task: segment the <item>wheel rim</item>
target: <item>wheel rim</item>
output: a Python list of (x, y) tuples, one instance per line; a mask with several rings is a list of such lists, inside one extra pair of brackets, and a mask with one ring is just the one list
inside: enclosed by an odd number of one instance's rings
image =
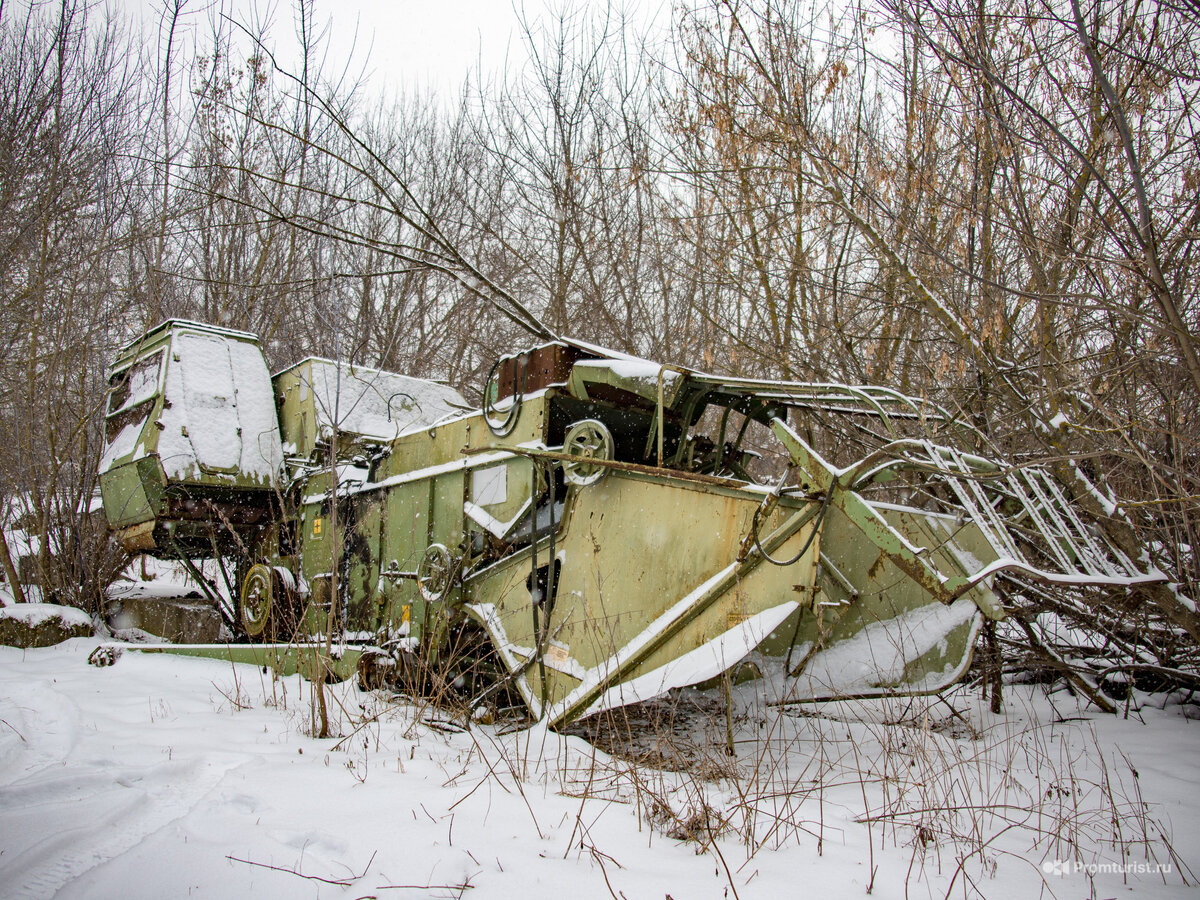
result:
[(566, 455), (576, 458), (564, 463), (564, 474), (567, 481), (578, 486), (586, 486), (596, 483), (608, 473), (608, 467), (593, 461), (606, 462), (612, 460), (614, 455), (613, 439), (609, 430), (602, 422), (592, 419), (578, 421), (568, 429), (564, 442), (563, 451)]
[(450, 585), (453, 563), (452, 555), (444, 545), (435, 542), (427, 548), (419, 566), (417, 582), (420, 592), (424, 599), (431, 602), (441, 600), (445, 595)]
[(242, 625), (250, 636), (259, 636), (266, 631), (270, 622), (274, 604), (273, 574), (267, 566), (257, 563), (248, 572), (243, 584), (240, 607)]

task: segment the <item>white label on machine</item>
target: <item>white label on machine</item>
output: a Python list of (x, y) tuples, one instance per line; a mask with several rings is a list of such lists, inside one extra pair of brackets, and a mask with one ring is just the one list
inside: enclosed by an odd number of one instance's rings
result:
[(481, 506), (496, 505), (507, 501), (507, 466), (502, 465), (473, 470), (472, 478), (472, 497), (474, 502)]

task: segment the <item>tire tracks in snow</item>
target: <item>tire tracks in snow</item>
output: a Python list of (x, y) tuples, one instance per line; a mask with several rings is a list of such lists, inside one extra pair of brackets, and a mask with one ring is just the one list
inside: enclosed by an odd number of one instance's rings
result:
[(38, 900), (51, 897), (90, 870), (122, 855), (150, 836), (188, 814), (210, 794), (230, 771), (249, 761), (244, 754), (211, 751), (190, 760), (166, 760), (146, 766), (144, 746), (122, 759), (119, 751), (98, 757), (79, 729), (81, 707), (70, 695), (51, 686), (49, 680), (33, 678), (18, 682), (7, 680), (0, 684), (0, 717), (13, 726), (0, 735), (0, 883), (5, 900)]
[(0, 686), (0, 717), (9, 725), (0, 736), (0, 788), (18, 782), (50, 767), (63, 765), (78, 739), (76, 724), (79, 718), (78, 706), (69, 696), (38, 681), (15, 684), (7, 679)]
[(0, 883), (6, 885), (5, 895), (12, 900), (38, 900), (50, 897), (91, 870), (140, 845), (143, 840), (189, 814), (233, 770), (245, 762), (245, 757), (205, 757), (197, 760), (166, 762), (147, 768), (120, 767), (110, 770), (68, 775), (44, 770), (16, 785), (0, 788), (0, 834), (5, 848), (0, 852)]

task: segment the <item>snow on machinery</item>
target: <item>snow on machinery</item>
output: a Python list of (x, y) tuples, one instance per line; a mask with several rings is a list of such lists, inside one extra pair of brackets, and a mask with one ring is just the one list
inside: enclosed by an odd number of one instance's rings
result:
[(932, 441), (928, 434), (963, 430), (930, 404), (882, 388), (745, 380), (666, 366), (569, 340), (553, 341), (496, 362), (478, 410), (444, 384), (313, 358), (269, 377), (255, 336), (173, 319), (124, 348), (113, 369), (101, 481), (105, 512), (117, 538), (127, 549), (171, 558), (236, 560), (224, 573), (236, 605), (229, 622), (247, 643), (175, 649), (288, 666), (329, 633), (342, 649), (341, 671), (355, 665), (367, 681), (439, 678), (464, 684), (483, 667), (550, 725), (717, 677), (757, 651), (786, 671), (789, 697), (809, 698), (940, 691), (967, 668), (983, 617), (1003, 618), (997, 578), (1115, 587), (1156, 580), (1105, 539), (1041, 468), (1011, 466)]

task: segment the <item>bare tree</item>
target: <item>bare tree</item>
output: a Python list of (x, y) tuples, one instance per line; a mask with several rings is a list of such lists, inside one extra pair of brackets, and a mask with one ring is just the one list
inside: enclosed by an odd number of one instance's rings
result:
[(625, 351), (674, 356), (689, 323), (679, 320), (671, 261), (673, 246), (661, 159), (662, 147), (651, 87), (653, 71), (646, 53), (634, 41), (628, 21), (611, 7), (594, 17), (563, 13), (536, 28), (526, 20), (523, 36), (531, 58), (527, 68), (503, 81), (493, 97), (481, 97), (476, 139), (496, 169), (504, 215), (492, 218), (495, 237), (520, 268), (519, 288), (542, 305), (551, 328), (614, 345)]
[[(755, 281), (755, 293), (735, 306), (730, 330), (778, 353), (793, 339), (797, 356), (830, 354), (842, 372), (902, 377), (904, 385), (962, 411), (980, 445), (1019, 459), (1045, 461), (1123, 550), (1136, 558), (1149, 546), (1190, 595), (1197, 591), (1191, 552), (1197, 491), (1177, 458), (1195, 452), (1195, 434), (1178, 414), (1195, 400), (1183, 345), (1191, 340), (1168, 310), (1173, 303), (1186, 331), (1193, 288), (1178, 279), (1166, 303), (1147, 248), (1145, 210), (1172, 210), (1150, 224), (1160, 253), (1168, 233), (1186, 234), (1195, 208), (1176, 187), (1196, 157), (1189, 124), (1191, 77), (1176, 86), (1179, 102), (1153, 104), (1197, 63), (1189, 35), (1169, 29), (1165, 12), (1120, 4), (1090, 8), (1088, 36), (1081, 38), (1080, 16), (1060, 17), (1043, 4), (893, 4), (880, 24), (893, 30), (883, 58), (855, 24), (814, 40), (812, 23), (791, 3), (715, 4), (709, 21), (695, 30), (687, 67), (692, 114), (679, 119), (683, 131), (701, 129), (716, 165), (692, 165), (706, 180)], [(1173, 587), (1155, 586), (1131, 598), (1059, 596), (1022, 584), (1012, 592), (1015, 612), (1053, 611), (1113, 641), (1126, 663), (1147, 652), (1164, 665), (1189, 659), (1200, 633), (1194, 606)], [(771, 217), (772, 203), (803, 182), (818, 234), (834, 235), (857, 288), (824, 298), (829, 305), (791, 306), (783, 274), (795, 258), (789, 245), (768, 240), (781, 217)], [(814, 331), (823, 315), (859, 326), (832, 332), (847, 339), (830, 347), (830, 331)], [(1119, 127), (1113, 97), (1122, 99), (1128, 129)], [(1173, 277), (1191, 276), (1183, 254)]]
[(120, 320), (128, 313), (121, 291), (123, 249), (127, 246), (130, 196), (122, 186), (137, 178), (139, 162), (132, 150), (140, 93), (128, 56), (128, 43), (115, 20), (91, 20), (83, 7), (67, 1), (48, 11), (29, 6), (22, 19), (0, 15), (0, 278), (4, 283), (0, 306), (6, 327), (0, 355), (0, 439), (6, 451), (0, 458), (0, 477), (32, 540), (34, 574), (43, 595), (99, 612), (103, 587), (121, 564), (92, 508), (102, 437), (98, 415), (105, 388), (105, 367)]

